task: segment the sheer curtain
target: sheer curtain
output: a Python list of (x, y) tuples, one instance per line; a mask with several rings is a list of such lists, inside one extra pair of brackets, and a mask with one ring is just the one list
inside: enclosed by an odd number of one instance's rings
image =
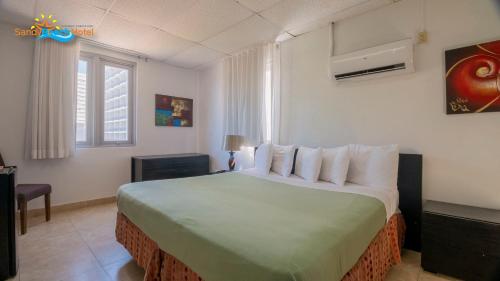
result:
[(33, 66), (28, 112), (26, 142), (26, 154), (29, 159), (44, 159), (67, 158), (73, 154), (75, 146), (75, 129), (74, 114), (76, 90), (77, 69), (79, 54), (79, 44), (77, 40), (67, 43), (61, 43), (46, 39), (47, 40), (36, 40), (34, 53)]
[(224, 107), (225, 111), (224, 120), (224, 131), (225, 135), (230, 134), (243, 135), (245, 138), (245, 146), (255, 146), (264, 142), (278, 142), (279, 134), (279, 46), (275, 44), (267, 44), (260, 46), (248, 49), (227, 58), (223, 62), (223, 75)]
[(280, 73), (280, 48), (279, 44), (272, 44), (269, 49), (270, 53), (269, 62), (268, 60), (270, 74), (268, 79), (267, 85), (269, 85), (269, 90), (265, 92), (268, 96), (266, 104), (270, 108), (270, 114), (265, 116), (269, 116), (266, 123), (270, 128), (267, 135), (270, 142), (276, 144), (280, 144), (280, 108), (281, 104), (280, 85), (281, 78)]

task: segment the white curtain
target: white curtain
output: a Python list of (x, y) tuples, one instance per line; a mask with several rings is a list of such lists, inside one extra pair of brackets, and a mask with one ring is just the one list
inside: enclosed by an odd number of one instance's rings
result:
[(271, 47), (270, 62), (269, 62), (271, 74), (269, 80), (270, 90), (269, 94), (272, 96), (269, 98), (270, 102), (269, 106), (271, 107), (270, 121), (268, 122), (271, 127), (268, 139), (272, 142), (270, 143), (279, 144), (280, 142), (280, 119), (281, 115), (280, 108), (281, 104), (280, 85), (281, 78), (280, 71), (280, 44), (273, 44)]
[[(225, 59), (223, 63), (223, 84), (225, 113), (224, 117), (224, 135), (230, 134), (243, 135), (245, 138), (245, 146), (254, 146), (264, 142), (276, 141), (276, 135), (279, 136), (279, 121), (274, 120), (277, 115), (279, 118), (279, 80), (275, 74), (277, 70), (279, 78), (279, 59), (279, 46), (274, 44), (266, 44), (261, 46), (250, 48)], [(274, 132), (278, 130), (277, 134)]]
[(75, 146), (75, 128), (74, 124), (78, 61), (79, 55), (79, 44), (77, 40), (67, 43), (61, 43), (46, 39), (44, 40), (36, 40), (33, 62), (33, 68), (29, 101), (26, 141), (26, 149), (27, 157), (31, 159), (46, 159), (67, 158), (73, 154)]

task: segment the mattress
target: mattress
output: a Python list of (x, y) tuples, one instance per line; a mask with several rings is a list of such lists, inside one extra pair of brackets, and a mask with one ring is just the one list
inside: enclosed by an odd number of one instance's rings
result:
[(322, 281), (340, 280), (356, 263), (371, 242), (386, 223), (387, 207), (376, 192), (370, 195), (363, 194), (361, 186), (358, 192), (346, 192), (320, 188), (321, 182), (312, 188), (298, 185), (299, 179), (291, 178), (297, 182), (281, 182), (272, 175), (266, 178), (255, 176), (249, 171), (243, 173), (230, 173), (190, 178), (134, 183), (122, 186), (118, 193), (118, 207), (120, 212), (136, 225), (164, 251), (172, 255), (195, 271), (206, 281), (233, 281), (237, 280), (286, 281), (299, 280)]
[(399, 202), (399, 193), (396, 188), (388, 187), (376, 188), (347, 182), (342, 186), (329, 182), (323, 181), (311, 182), (304, 180), (304, 179), (293, 174), (288, 177), (284, 177), (274, 172), (271, 172), (267, 175), (261, 175), (254, 167), (237, 172), (265, 179), (272, 181), (284, 183), (293, 186), (298, 186), (302, 187), (329, 191), (342, 192), (358, 194), (376, 198), (384, 204), (386, 211), (386, 217), (387, 221), (396, 213), (400, 213), (398, 208)]

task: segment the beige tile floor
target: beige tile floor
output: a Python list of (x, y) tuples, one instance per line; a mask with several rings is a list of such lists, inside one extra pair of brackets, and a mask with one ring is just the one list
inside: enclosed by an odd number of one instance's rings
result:
[[(134, 261), (123, 247), (115, 241), (114, 230), (117, 209), (115, 204), (106, 204), (64, 212), (53, 214), (51, 222), (45, 222), (44, 217), (29, 218), (29, 226), (27, 234), (19, 237), (20, 267), (18, 275), (11, 280), (29, 281), (33, 280), (42, 281), (65, 281), (69, 280), (82, 281), (121, 280), (125, 281), (142, 280), (144, 272)], [(394, 267), (388, 275), (387, 280), (394, 281), (444, 281), (453, 279), (424, 272), (420, 267), (420, 254), (410, 251), (405, 251), (403, 257), (403, 263)]]

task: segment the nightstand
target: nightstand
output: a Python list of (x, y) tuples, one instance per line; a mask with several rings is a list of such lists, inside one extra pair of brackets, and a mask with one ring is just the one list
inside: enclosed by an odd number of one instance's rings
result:
[(496, 281), (500, 280), (500, 210), (496, 210), (432, 201), (427, 201), (423, 208), (422, 231), (422, 256), (421, 260), (422, 266), (426, 271), (443, 274), (462, 279), (476, 281), (486, 280)]

